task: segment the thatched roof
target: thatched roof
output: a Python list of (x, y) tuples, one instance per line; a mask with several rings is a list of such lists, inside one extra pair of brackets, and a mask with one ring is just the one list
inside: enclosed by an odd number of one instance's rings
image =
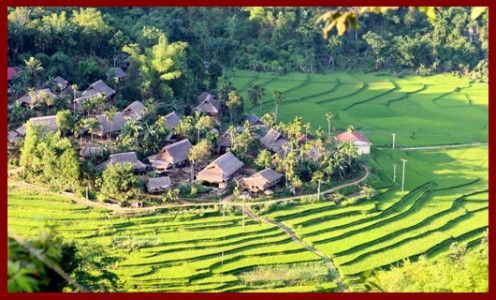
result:
[(57, 89), (60, 90), (64, 90), (68, 85), (68, 81), (59, 76), (58, 76), (53, 79), (56, 83)]
[(289, 142), (283, 135), (274, 129), (270, 129), (268, 133), (262, 138), (260, 140), (263, 145), (270, 150), (274, 152), (277, 152), (281, 150), (283, 145), (284, 145)]
[(94, 91), (89, 93), (81, 97), (74, 99), (74, 102), (76, 102), (76, 110), (80, 111), (84, 110), (83, 105), (84, 102), (90, 99), (102, 97), (103, 95), (103, 94), (99, 92)]
[(183, 162), (188, 159), (189, 150), (191, 149), (192, 145), (188, 139), (184, 139), (184, 140), (171, 144), (163, 148), (161, 152), (155, 155), (148, 157), (148, 158), (153, 168), (166, 168), (172, 164), (177, 164)]
[(107, 71), (107, 76), (117, 77), (119, 79), (128, 77), (128, 74), (124, 72), (124, 70), (120, 67), (116, 67), (114, 68), (110, 68), (108, 72)]
[(18, 133), (15, 131), (9, 131), (8, 134), (8, 142), (10, 143), (14, 143), (18, 140), (22, 139), (22, 136)]
[(149, 178), (147, 184), (146, 184), (148, 192), (162, 192), (171, 187), (171, 181), (169, 176), (163, 176), (165, 177)]
[(128, 153), (124, 153), (112, 154), (110, 155), (108, 160), (104, 162), (96, 167), (97, 170), (102, 170), (106, 169), (109, 165), (123, 164), (127, 162), (131, 163), (134, 167), (134, 171), (142, 171), (146, 170), (147, 165), (138, 160), (135, 152), (126, 152)]
[(23, 125), (19, 127), (14, 131), (17, 132), (19, 135), (24, 136), (26, 135), (26, 126), (24, 123)]
[(103, 156), (104, 152), (104, 148), (100, 146), (88, 146), (90, 147), (85, 147), (80, 150), (80, 155), (84, 158), (89, 158), (99, 156)]
[(139, 120), (144, 116), (144, 112), (145, 106), (139, 101), (134, 101), (134, 102), (124, 109), (123, 112), (125, 117), (134, 118), (138, 119)]
[(89, 95), (91, 94), (100, 93), (105, 94), (105, 98), (110, 98), (114, 93), (115, 95), (115, 90), (114, 90), (107, 85), (105, 83), (103, 80), (98, 80), (90, 85), (88, 89), (83, 92), (83, 96)]
[(205, 92), (201, 93), (198, 97), (198, 104), (202, 103), (206, 98), (210, 97), (215, 98), (215, 96), (207, 92)]
[(244, 163), (237, 159), (231, 152), (227, 152), (227, 153), (218, 158), (211, 163), (204, 169), (198, 173), (197, 179), (213, 183), (218, 183), (226, 181), (231, 179), (234, 174), (240, 170)]
[(50, 116), (38, 117), (30, 118), (29, 121), (35, 126), (46, 126), (46, 130), (53, 131), (57, 131), (58, 129), (56, 122), (56, 116), (54, 115)]
[(199, 105), (194, 108), (197, 111), (206, 113), (216, 115), (220, 112), (221, 108), (219, 101), (214, 98), (215, 97), (210, 94), (206, 96), (204, 100), (199, 103)]
[[(217, 144), (222, 147), (232, 147), (232, 143), (233, 135), (231, 134), (231, 130), (229, 127), (219, 138), (217, 141)], [(245, 127), (239, 126), (237, 127), (236, 128), (236, 133), (242, 133), (246, 130), (243, 128)]]
[(179, 124), (180, 120), (179, 116), (174, 112), (171, 112), (165, 116), (169, 130), (171, 131)]
[(247, 178), (243, 179), (243, 185), (254, 186), (258, 187), (260, 189), (264, 189), (274, 184), (275, 182), (283, 177), (283, 174), (281, 174), (277, 172), (270, 168), (268, 168), (255, 174)]
[(264, 124), (261, 119), (257, 115), (253, 114), (251, 114), (244, 119), (248, 120), (251, 126), (260, 125), (264, 125)]
[(120, 131), (122, 127), (126, 124), (127, 120), (124, 116), (122, 112), (116, 112), (112, 120), (108, 121), (105, 115), (106, 114), (97, 115), (96, 117), (100, 124), (100, 130), (97, 131), (96, 134), (101, 136), (102, 135), (108, 133), (116, 132)]
[(34, 105), (34, 101), (33, 100), (39, 101), (43, 101), (43, 96), (47, 95), (54, 100), (56, 100), (57, 96), (50, 91), (50, 89), (46, 88), (45, 89), (41, 89), (30, 92), (29, 92), (25, 95), (17, 100), (17, 102), (19, 102), (22, 106), (22, 104), (30, 106)]

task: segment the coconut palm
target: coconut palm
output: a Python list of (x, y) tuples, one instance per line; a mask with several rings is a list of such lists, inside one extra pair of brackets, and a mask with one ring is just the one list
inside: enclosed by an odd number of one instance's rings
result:
[[(105, 112), (105, 118), (107, 122), (107, 127), (110, 127), (110, 123), (113, 119), (117, 111), (115, 107), (116, 106), (112, 106), (111, 108), (106, 111)], [(106, 137), (108, 140), (108, 133), (109, 135), (108, 131)]]
[(28, 77), (28, 82), (32, 85), (34, 85), (39, 74), (43, 69), (41, 62), (37, 59), (31, 56), (28, 60), (24, 60), (25, 66), (24, 70)]
[(332, 112), (328, 112), (326, 113), (326, 117), (328, 124), (328, 136), (331, 136), (331, 121), (333, 117), (334, 116)]
[(277, 122), (278, 114), (278, 109), (279, 105), (282, 101), (282, 92), (281, 92), (278, 90), (274, 90), (273, 95), (273, 97), (275, 105), (275, 122)]

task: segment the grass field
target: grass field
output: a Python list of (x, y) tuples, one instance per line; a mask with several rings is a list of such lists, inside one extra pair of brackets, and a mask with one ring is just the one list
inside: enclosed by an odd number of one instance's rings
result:
[(336, 72), (325, 74), (311, 74), (291, 73), (281, 76), (244, 71), (236, 71), (233, 83), (244, 97), (246, 111), (260, 114), (259, 107), (252, 108), (248, 96), (248, 91), (253, 84), (261, 84), (266, 90), (263, 100), (262, 113), (274, 111), (272, 92), (276, 88), (283, 93), (283, 100), (279, 110), (279, 118), (283, 121), (293, 120), (295, 115), (303, 116), (305, 122), (310, 122), (314, 129), (320, 126), (327, 128), (325, 112), (332, 111), (335, 116), (331, 124), (336, 130), (345, 129), (351, 124), (371, 139), (376, 146), (391, 146), (391, 133), (397, 133), (396, 141), (399, 146), (420, 146), (482, 142), (486, 142), (488, 137), (488, 84), (471, 82), (468, 78), (461, 78), (449, 75), (437, 75), (428, 77), (408, 76), (401, 78), (390, 76), (377, 76), (372, 73), (367, 74), (359, 73)]
[[(263, 112), (273, 111), (272, 90), (277, 89), (283, 92), (283, 102), (280, 108), (280, 119), (288, 121), (299, 115), (314, 128), (320, 126), (326, 129), (325, 111), (332, 111), (335, 115), (332, 126), (341, 130), (352, 124), (375, 144), (366, 161), (371, 173), (366, 182), (381, 192), (375, 199), (345, 207), (326, 201), (310, 203), (294, 201), (287, 205), (279, 205), (263, 216), (290, 229), (306, 243), (332, 259), (341, 277), (352, 278), (364, 271), (393, 264), (405, 258), (415, 258), (422, 253), (432, 257), (446, 252), (452, 241), (466, 242), (475, 246), (488, 226), (488, 146), (406, 151), (389, 149), (392, 133), (397, 133), (397, 146), (426, 146), (488, 141), (488, 88), (486, 84), (474, 83), (466, 79), (445, 75), (422, 77), (409, 76), (402, 78), (343, 72), (324, 74), (310, 74), (292, 73), (282, 76), (237, 70), (233, 82), (245, 99), (246, 111), (259, 114), (259, 107), (251, 108), (247, 96), (250, 86), (261, 83), (266, 89), (263, 105)], [(247, 218), (244, 231), (240, 212), (223, 216), (215, 206), (205, 209), (197, 207), (184, 211), (165, 210), (146, 215), (122, 216), (106, 209), (87, 208), (66, 198), (10, 185), (8, 199), (8, 228), (25, 237), (34, 236), (47, 219), (58, 224), (59, 230), (65, 237), (110, 247), (122, 260), (115, 271), (120, 277), (123, 290), (152, 292), (173, 291), (319, 292), (337, 290), (335, 280), (320, 257), (308, 251), (275, 226), (264, 223), (257, 223)], [(402, 158), (408, 160), (405, 172), (405, 192), (400, 187)], [(397, 164), (397, 183), (393, 182), (393, 164)], [(377, 149), (386, 145), (388, 149)]]

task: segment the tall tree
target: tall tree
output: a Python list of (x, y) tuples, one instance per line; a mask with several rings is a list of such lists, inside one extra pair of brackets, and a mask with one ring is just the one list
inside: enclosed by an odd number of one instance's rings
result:
[(275, 118), (275, 122), (277, 122), (278, 116), (278, 109), (279, 105), (282, 101), (282, 93), (278, 90), (274, 90), (273, 93), (273, 98), (275, 105), (275, 112), (274, 110)]

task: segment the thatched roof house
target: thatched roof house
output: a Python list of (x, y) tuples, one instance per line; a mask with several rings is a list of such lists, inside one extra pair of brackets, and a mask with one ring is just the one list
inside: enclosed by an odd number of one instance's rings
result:
[(171, 187), (171, 181), (169, 176), (164, 176), (166, 177), (149, 178), (147, 183), (146, 185), (148, 192), (153, 193), (163, 192)]
[(29, 121), (32, 125), (37, 126), (45, 126), (45, 130), (52, 131), (57, 131), (58, 127), (56, 123), (56, 117), (57, 116), (53, 115), (52, 116), (36, 117), (30, 118)]
[(123, 112), (124, 116), (130, 118), (135, 118), (139, 120), (143, 118), (145, 109), (145, 106), (139, 101), (134, 101), (134, 102), (124, 109)]
[(19, 127), (16, 130), (15, 128), (15, 133), (16, 131), (19, 135), (24, 136), (26, 135), (26, 126), (24, 123), (23, 125)]
[(215, 96), (207, 92), (205, 92), (201, 93), (198, 97), (198, 104), (202, 103), (205, 99), (210, 97), (215, 98)]
[(243, 119), (249, 121), (251, 127), (252, 126), (260, 126), (265, 125), (262, 120), (258, 116), (254, 114), (250, 114), (245, 118)]
[(168, 127), (168, 128), (171, 132), (178, 124), (179, 126), (180, 119), (178, 115), (174, 112), (168, 113), (165, 117)]
[(83, 92), (83, 96), (91, 95), (94, 94), (98, 93), (105, 94), (106, 99), (110, 98), (115, 94), (115, 90), (114, 90), (107, 85), (105, 83), (103, 80), (98, 80), (90, 85), (88, 89), (87, 89)]
[[(219, 138), (217, 141), (217, 144), (221, 147), (232, 147), (232, 141), (234, 137), (235, 136), (231, 133), (231, 129), (229, 127)], [(238, 133), (242, 133), (245, 131), (244, 127), (240, 126), (236, 127), (236, 134)]]
[(105, 114), (97, 115), (96, 117), (100, 124), (100, 129), (94, 133), (100, 136), (111, 133), (119, 132), (124, 125), (126, 124), (127, 120), (122, 112), (116, 112), (112, 120), (107, 120), (107, 118)]
[(17, 141), (22, 139), (23, 138), (18, 132), (14, 131), (9, 131), (8, 134), (8, 142), (12, 144), (13, 144)]
[(48, 96), (54, 100), (54, 102), (57, 98), (58, 97), (49, 90), (51, 89), (45, 88), (45, 89), (41, 89), (30, 92), (29, 92), (25, 95), (17, 100), (20, 104), (24, 106), (33, 107), (36, 102), (44, 102), (44, 97)]
[(199, 101), (199, 105), (194, 108), (194, 110), (212, 115), (217, 115), (219, 114), (221, 110), (221, 106), (218, 100), (214, 98), (214, 96), (210, 94), (208, 94), (200, 103)]
[(103, 156), (105, 151), (103, 147), (99, 146), (89, 146), (87, 147), (83, 147), (80, 151), (80, 156), (86, 159), (88, 158), (99, 157)]
[(58, 91), (62, 91), (68, 87), (68, 81), (59, 76), (58, 76), (53, 79), (56, 85), (56, 87)]
[(191, 149), (192, 145), (187, 138), (183, 140), (169, 145), (163, 148), (161, 152), (155, 155), (147, 157), (155, 171), (159, 172), (163, 172), (168, 169), (172, 167), (180, 165), (188, 159), (189, 150)]
[(147, 166), (147, 165), (138, 160), (135, 152), (128, 152), (126, 153), (110, 154), (109, 159), (96, 167), (97, 170), (102, 170), (106, 169), (109, 165), (123, 164), (127, 162), (131, 163), (133, 165), (135, 173), (136, 172), (142, 172), (146, 170)]
[(73, 100), (75, 103), (75, 109), (78, 111), (82, 111), (84, 110), (83, 103), (91, 99), (98, 98), (103, 96), (103, 94), (98, 92), (94, 92), (96, 93), (88, 93), (85, 95), (80, 97)]
[(277, 152), (281, 150), (283, 145), (287, 144), (289, 141), (280, 133), (274, 129), (270, 129), (268, 133), (262, 138), (260, 140), (263, 145), (268, 149), (274, 152)]
[(120, 67), (113, 67), (115, 68), (110, 68), (107, 73), (107, 76), (114, 78), (116, 78), (119, 80), (124, 79), (128, 77), (128, 74)]
[(255, 174), (249, 177), (242, 180), (242, 185), (243, 189), (247, 190), (253, 193), (262, 193), (269, 188), (279, 183), (284, 175), (275, 171), (270, 168), (268, 168)]
[(201, 180), (206, 182), (211, 183), (219, 184), (219, 188), (224, 188), (227, 186), (227, 182), (232, 179), (235, 174), (240, 170), (244, 163), (237, 159), (231, 152), (227, 152), (227, 153), (218, 158), (211, 163), (204, 169), (198, 173), (197, 180)]

